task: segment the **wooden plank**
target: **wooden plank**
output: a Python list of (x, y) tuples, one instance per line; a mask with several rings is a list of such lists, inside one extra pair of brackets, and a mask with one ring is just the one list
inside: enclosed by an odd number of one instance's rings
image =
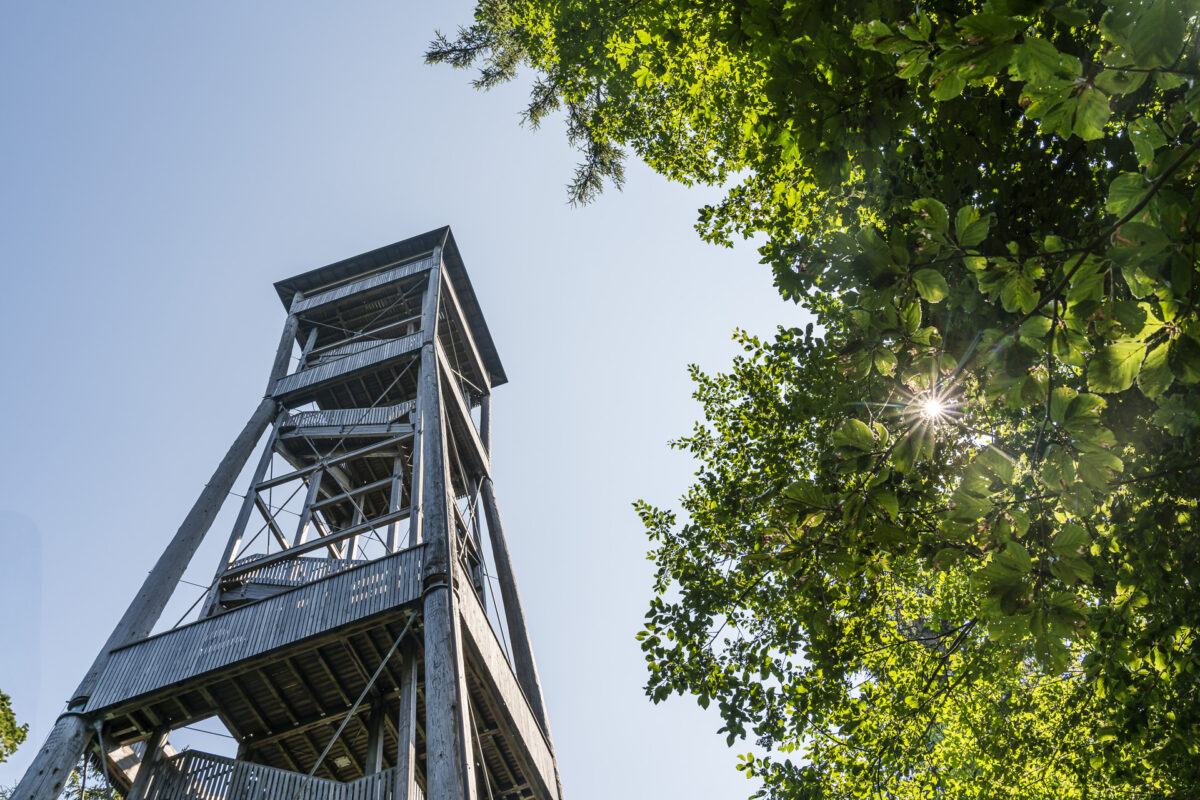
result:
[(309, 391), (322, 384), (343, 379), (416, 351), (421, 347), (421, 334), (417, 333), (372, 344), (369, 348), (330, 361), (324, 362), (280, 378), (272, 388), (271, 395), (282, 401), (288, 400), (298, 393)]
[(435, 253), (404, 263), (363, 279), (345, 284), (309, 297), (303, 297), (293, 300), (290, 310), (292, 314), (299, 314), (343, 300), (356, 294), (397, 282), (431, 268), (440, 260), (440, 253)]
[(413, 800), (416, 796), (416, 718), (418, 665), (415, 653), (407, 650), (402, 657), (399, 712), (397, 718), (397, 763), (394, 774), (394, 800)]
[(481, 378), (483, 384), (482, 389), (486, 392), (491, 390), (490, 377), (471, 331), (471, 327), (463, 311), (448, 272), (442, 270), (442, 278), (450, 308), (453, 312), (465, 337), (475, 371)]
[(495, 570), (500, 588), (506, 623), (512, 645), (513, 667), (526, 698), (547, 737), (547, 741), (551, 741), (549, 725), (539, 678), (510, 556), (496, 500), (493, 483), (490, 476), (485, 476), (481, 488), (483, 510), (488, 529)]
[(286, 550), (290, 547), (290, 543), (276, 521), (272, 512), (261, 497), (261, 493), (255, 491), (253, 499), (255, 505), (266, 522), (279, 545)]
[(458, 606), (467, 642), (480, 664), (490, 691), (497, 696), (509, 723), (518, 734), (516, 744), (535, 767), (542, 795), (553, 798), (558, 797), (555, 761), (551, 744), (542, 729), (512, 670), (479, 602), (471, 591), (458, 592)]
[(285, 440), (298, 439), (335, 439), (355, 437), (380, 437), (387, 436), (394, 437), (399, 435), (412, 434), (414, 427), (410, 424), (402, 423), (381, 425), (341, 426), (326, 426), (298, 427), (282, 434), (280, 438)]
[(313, 511), (313, 504), (317, 497), (322, 479), (325, 473), (325, 469), (318, 469), (308, 479), (309, 483), (308, 488), (298, 523), (293, 546), (303, 545), (307, 537), (307, 533)]
[(449, 362), (439, 342), (437, 348), (437, 356), (443, 368), (443, 386), (448, 386), (452, 402), (454, 429), (466, 433), (468, 454), (476, 461), (473, 465), (480, 474), (490, 474), (490, 459), (472, 419), (468, 405), (451, 373)]

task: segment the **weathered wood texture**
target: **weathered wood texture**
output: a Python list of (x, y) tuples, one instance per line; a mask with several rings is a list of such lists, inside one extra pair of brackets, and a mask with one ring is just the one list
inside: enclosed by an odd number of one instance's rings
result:
[[(279, 586), (298, 586), (322, 579), (341, 572), (363, 566), (363, 562), (349, 559), (300, 557), (296, 559), (266, 565), (259, 569), (250, 569), (239, 576), (238, 580)], [(263, 559), (263, 555), (253, 555), (242, 560), (231, 566), (241, 567), (253, 564)]]
[(472, 591), (466, 590), (458, 593), (458, 605), (467, 642), (475, 657), (484, 667), (485, 679), (491, 683), (490, 689), (500, 700), (511, 728), (518, 733), (516, 744), (535, 768), (541, 787), (542, 797), (559, 798), (555, 760), (552, 747), (517, 680), (508, 662), (482, 607)]
[(400, 265), (358, 281), (351, 282), (327, 291), (318, 293), (308, 297), (294, 300), (291, 305), (291, 313), (298, 314), (323, 306), (340, 301), (362, 292), (388, 285), (430, 268), (437, 263), (433, 254), (426, 257)]
[(283, 398), (301, 391), (311, 389), (320, 384), (347, 376), (416, 350), (421, 346), (421, 333), (378, 342), (371, 342), (368, 348), (285, 376), (276, 381), (272, 390), (273, 397)]
[(495, 569), (500, 587), (506, 622), (512, 646), (512, 651), (516, 675), (534, 713), (549, 741), (551, 737), (541, 686), (506, 540), (496, 501), (493, 483), (490, 477), (485, 477), (481, 489), (483, 509), (488, 528)]
[(111, 659), (87, 706), (87, 711), (98, 711), (179, 682), (300, 641), (421, 598), (421, 548), (412, 548), (255, 603), (154, 636), (113, 652)]
[(441, 800), (473, 799), (477, 797), (472, 759), (468, 758), (470, 738), (466, 715), (465, 667), (462, 662), (461, 629), (448, 586), (442, 585), (427, 592), (424, 605), (424, 625), (426, 736), (426, 770), (430, 798)]
[(399, 702), (399, 709), (396, 722), (397, 732), (397, 746), (394, 791), (395, 800), (413, 800), (419, 796), (419, 789), (416, 783), (417, 763), (416, 744), (416, 722), (418, 667), (416, 655), (411, 651), (406, 651), (401, 669), (401, 678)]
[(345, 427), (348, 432), (356, 426), (368, 425), (373, 426), (390, 424), (408, 416), (415, 409), (415, 400), (410, 400), (395, 405), (372, 408), (346, 408), (290, 412), (283, 423), (285, 428), (302, 427)]
[[(305, 775), (299, 773), (227, 758), (194, 750), (190, 750), (159, 762), (153, 771), (145, 800), (410, 800), (395, 794), (396, 767), (348, 783), (313, 777), (305, 786)], [(412, 800), (424, 800), (420, 788), (415, 786)]]

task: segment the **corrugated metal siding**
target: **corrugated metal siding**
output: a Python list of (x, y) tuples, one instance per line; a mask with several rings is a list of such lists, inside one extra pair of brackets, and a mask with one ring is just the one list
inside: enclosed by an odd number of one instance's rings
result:
[(97, 710), (324, 632), (417, 599), (421, 593), (421, 547), (416, 547), (209, 619), (202, 620), (114, 651), (86, 709)]

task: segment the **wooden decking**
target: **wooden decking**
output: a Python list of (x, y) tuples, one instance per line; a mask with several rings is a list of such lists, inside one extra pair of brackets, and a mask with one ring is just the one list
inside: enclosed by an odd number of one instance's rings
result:
[(98, 711), (206, 673), (212, 672), (392, 609), (421, 598), (421, 547), (416, 547), (318, 580), (258, 602), (145, 639), (114, 652), (87, 706), (87, 712)]

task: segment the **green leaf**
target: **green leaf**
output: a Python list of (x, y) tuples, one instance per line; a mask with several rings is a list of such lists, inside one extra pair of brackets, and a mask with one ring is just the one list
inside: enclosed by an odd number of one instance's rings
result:
[(1200, 381), (1200, 343), (1188, 336), (1181, 336), (1172, 340), (1169, 344), (1168, 362), (1176, 379), (1185, 384), (1194, 384)]
[(874, 500), (885, 510), (890, 520), (897, 520), (899, 513), (899, 504), (898, 499), (894, 493), (885, 491), (874, 495)]
[(931, 95), (934, 99), (942, 101), (949, 100), (959, 96), (965, 87), (966, 82), (959, 74), (958, 69), (956, 68), (934, 76), (931, 82), (932, 86)]
[(1050, 414), (1052, 421), (1062, 424), (1066, 421), (1067, 411), (1070, 403), (1077, 396), (1077, 392), (1073, 388), (1067, 387), (1056, 387), (1051, 391)]
[(1109, 213), (1116, 216), (1123, 217), (1139, 203), (1150, 189), (1150, 185), (1143, 175), (1136, 173), (1123, 173), (1111, 182), (1105, 208)]
[(906, 332), (911, 335), (916, 333), (920, 329), (922, 320), (922, 309), (919, 302), (912, 302), (905, 306), (901, 312), (901, 321)]
[(1076, 523), (1068, 523), (1054, 538), (1051, 548), (1056, 554), (1064, 556), (1077, 556), (1091, 543), (1091, 539), (1084, 527)]
[(1021, 545), (1014, 541), (1009, 541), (998, 555), (997, 560), (1002, 566), (1012, 569), (1020, 573), (1025, 574), (1031, 572), (1031, 559), (1027, 550)]
[(947, 208), (940, 201), (930, 198), (922, 198), (913, 202), (911, 207), (913, 211), (917, 213), (920, 224), (924, 227), (929, 228), (943, 234), (949, 233), (949, 220)]
[(1139, 372), (1137, 379), (1138, 386), (1148, 398), (1155, 399), (1164, 393), (1170, 386), (1174, 380), (1174, 376), (1168, 364), (1168, 353), (1169, 349), (1166, 342), (1158, 345), (1148, 352)]
[(918, 292), (923, 299), (932, 304), (937, 304), (947, 297), (949, 293), (949, 289), (944, 277), (936, 270), (925, 268), (913, 273), (912, 278)]
[(1091, 88), (1085, 88), (1078, 97), (1074, 116), (1073, 131), (1084, 140), (1093, 140), (1101, 138), (1104, 134), (1104, 127), (1111, 115), (1111, 111), (1108, 97), (1101, 91)]
[(826, 507), (827, 503), (824, 492), (812, 482), (801, 480), (790, 484), (783, 490), (783, 494), (789, 499), (807, 505), (817, 507)]
[(1185, 436), (1200, 426), (1200, 411), (1188, 404), (1187, 400), (1178, 396), (1173, 396), (1160, 401), (1159, 409), (1152, 415), (1152, 421), (1173, 436)]
[(1140, 341), (1126, 341), (1116, 342), (1098, 350), (1089, 364), (1087, 371), (1088, 386), (1093, 392), (1112, 393), (1123, 391), (1133, 384), (1146, 352), (1146, 345)]
[(969, 35), (970, 40), (979, 41), (999, 42), (1010, 39), (1026, 25), (1023, 21), (1006, 16), (990, 13), (979, 13), (958, 20), (957, 26)]
[(876, 441), (871, 429), (863, 422), (857, 419), (852, 418), (845, 421), (833, 435), (833, 441), (835, 445), (848, 447), (869, 452), (875, 449)]
[(965, 248), (975, 247), (986, 238), (990, 224), (990, 217), (981, 217), (977, 209), (970, 206), (964, 206), (957, 211), (955, 222), (955, 232), (958, 243)]
[(1136, 90), (1143, 84), (1148, 76), (1147, 72), (1133, 72), (1117, 69), (1106, 69), (1095, 78), (1095, 86), (1111, 95), (1125, 94)]
[(1065, 24), (1073, 28), (1079, 28), (1088, 24), (1090, 20), (1088, 13), (1080, 9), (1064, 5), (1057, 5), (1050, 11), (1054, 16)]

